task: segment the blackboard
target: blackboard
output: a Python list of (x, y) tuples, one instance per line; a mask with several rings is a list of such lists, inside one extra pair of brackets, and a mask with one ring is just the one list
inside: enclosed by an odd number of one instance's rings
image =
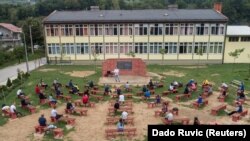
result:
[(117, 63), (117, 67), (118, 69), (122, 69), (131, 70), (132, 68), (132, 61), (118, 61)]

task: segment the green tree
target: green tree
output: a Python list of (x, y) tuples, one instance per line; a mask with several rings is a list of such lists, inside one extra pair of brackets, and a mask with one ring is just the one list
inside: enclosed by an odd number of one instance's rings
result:
[(95, 72), (97, 72), (97, 62), (99, 54), (98, 52), (97, 54), (97, 52), (94, 48), (91, 52), (91, 54), (93, 58), (95, 68)]
[(9, 77), (6, 84), (7, 87), (11, 87), (12, 85), (12, 83)]
[(160, 53), (162, 56), (162, 64), (163, 66), (165, 52), (166, 50), (163, 48), (160, 49)]
[(131, 51), (130, 52), (126, 54), (126, 55), (130, 57), (131, 56), (133, 58), (135, 58), (136, 54), (135, 56), (135, 52)]
[(116, 10), (119, 10), (120, 9), (120, 5), (118, 4), (120, 4), (119, 1), (120, 0), (112, 0), (112, 8)]
[(21, 62), (21, 59), (23, 59), (25, 55), (24, 47), (21, 46), (19, 47), (14, 48), (13, 52), (15, 56), (16, 60), (17, 58), (19, 63)]
[(240, 48), (242, 49), (236, 49), (233, 51), (228, 53), (229, 55), (229, 56), (233, 57), (234, 61), (233, 65), (234, 65), (232, 68), (232, 72), (233, 72), (236, 60), (240, 55), (243, 51), (244, 53), (244, 48)]

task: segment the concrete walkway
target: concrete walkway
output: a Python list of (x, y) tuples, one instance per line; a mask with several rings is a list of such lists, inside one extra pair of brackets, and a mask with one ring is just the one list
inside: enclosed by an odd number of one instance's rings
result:
[[(24, 72), (27, 72), (26, 62), (16, 65), (10, 66), (3, 69), (0, 69), (0, 85), (6, 85), (7, 79), (10, 78), (12, 80), (17, 78), (17, 71), (18, 69)], [(47, 63), (46, 58), (43, 58), (39, 59), (31, 61), (28, 62), (29, 66), (29, 71), (31, 71), (39, 67), (40, 66), (42, 66)]]

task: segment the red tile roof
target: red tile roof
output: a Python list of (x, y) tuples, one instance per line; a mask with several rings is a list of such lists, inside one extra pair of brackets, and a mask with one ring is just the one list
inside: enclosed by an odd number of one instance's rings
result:
[(13, 32), (22, 32), (22, 29), (11, 24), (7, 23), (0, 23), (0, 27), (1, 26), (7, 29), (12, 31)]

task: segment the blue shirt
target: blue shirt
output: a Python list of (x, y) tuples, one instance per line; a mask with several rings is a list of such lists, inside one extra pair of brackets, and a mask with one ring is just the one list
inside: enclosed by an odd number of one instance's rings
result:
[(199, 97), (197, 101), (198, 104), (201, 104), (203, 101), (202, 97)]
[(117, 128), (120, 129), (124, 129), (124, 124), (123, 124), (119, 122), (117, 124)]
[(244, 91), (244, 85), (242, 83), (240, 86), (240, 90), (243, 91)]
[(40, 126), (46, 126), (46, 119), (44, 117), (40, 117), (38, 121), (39, 121)]
[(150, 97), (150, 91), (146, 91), (145, 93), (145, 97)]

